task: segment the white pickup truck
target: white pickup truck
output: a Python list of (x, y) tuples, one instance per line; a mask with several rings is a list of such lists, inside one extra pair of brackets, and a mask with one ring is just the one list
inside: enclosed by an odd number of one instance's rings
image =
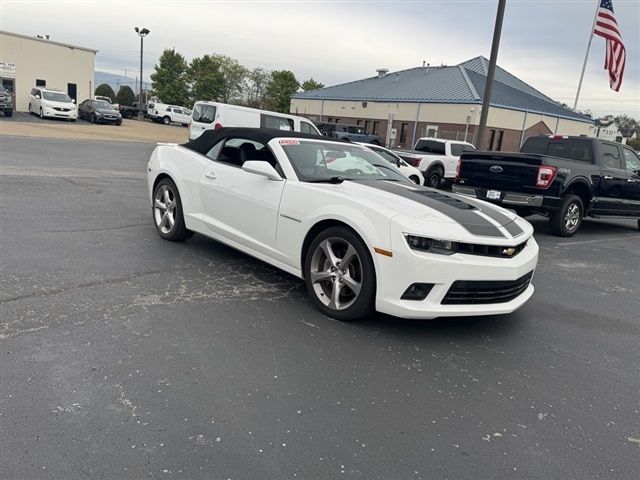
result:
[(424, 137), (418, 139), (413, 150), (407, 150), (397, 149), (393, 151), (410, 164), (420, 170), (423, 174), (425, 181), (425, 185), (434, 188), (438, 188), (443, 180), (451, 181), (455, 180), (457, 163), (463, 151), (475, 150), (474, 146), (468, 142), (448, 140), (436, 138)]

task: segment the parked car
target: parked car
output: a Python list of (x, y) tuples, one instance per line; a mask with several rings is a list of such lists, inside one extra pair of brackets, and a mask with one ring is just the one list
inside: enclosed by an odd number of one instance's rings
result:
[(42, 118), (62, 118), (75, 122), (77, 118), (77, 109), (75, 104), (75, 100), (71, 99), (69, 95), (64, 92), (43, 87), (33, 87), (30, 93), (30, 101), (28, 107), (29, 112), (37, 114)]
[(529, 137), (517, 153), (485, 152), (465, 152), (461, 157), (454, 191), (508, 207), (524, 216), (535, 213), (549, 217), (552, 233), (566, 238), (577, 232), (585, 216), (602, 217), (620, 217), (640, 218), (640, 157), (630, 148), (625, 145), (593, 138), (554, 135)]
[[(151, 155), (147, 170), (151, 214), (160, 238), (179, 242), (198, 232), (262, 260), (304, 280), (313, 303), (322, 313), (341, 320), (355, 320), (376, 311), (407, 318), (483, 315), (509, 313), (521, 307), (533, 294), (532, 278), (539, 252), (531, 224), (513, 213), (481, 201), (414, 185), (392, 168), (379, 168), (380, 156), (359, 145), (307, 134), (269, 129), (223, 128), (209, 131), (183, 145), (159, 144)], [(353, 159), (347, 167), (337, 162), (326, 163), (326, 157)]]
[(103, 100), (95, 100), (87, 99), (80, 104), (78, 108), (78, 114), (79, 118), (88, 120), (94, 123), (108, 123), (118, 125), (122, 125), (122, 116), (119, 111), (115, 110), (111, 104)]
[(395, 153), (390, 150), (378, 145), (358, 142), (354, 142), (369, 148), (399, 169), (401, 173), (414, 183), (418, 185), (424, 185), (424, 178), (421, 172), (416, 168), (412, 166)]
[(184, 126), (188, 126), (191, 120), (191, 110), (179, 106), (155, 103), (149, 114), (150, 117), (153, 121), (167, 125), (174, 123), (179, 123)]
[(380, 137), (376, 134), (368, 134), (362, 126), (324, 122), (317, 122), (316, 126), (323, 136), (327, 136), (338, 139), (379, 145), (380, 143)]
[(397, 149), (392, 150), (423, 173), (425, 180), (425, 185), (435, 188), (439, 187), (443, 180), (452, 182), (455, 178), (457, 162), (462, 152), (476, 149), (473, 145), (466, 142), (427, 137), (417, 139), (413, 150)]
[(0, 108), (3, 112), (5, 117), (11, 117), (13, 113), (13, 103), (12, 94), (2, 86), (0, 86)]
[(203, 101), (197, 101), (194, 106), (189, 127), (189, 139), (194, 139), (200, 136), (205, 130), (218, 129), (224, 127), (240, 127), (267, 128), (300, 132), (315, 135), (320, 135), (318, 129), (309, 121), (305, 118), (293, 115), (215, 102)]
[(153, 103), (145, 104), (143, 102), (142, 106), (139, 102), (134, 102), (129, 106), (120, 105), (119, 110), (123, 118), (130, 119), (137, 118), (139, 112), (142, 109), (143, 114), (147, 119), (149, 110), (153, 108)]
[(112, 106), (115, 110), (119, 110), (119, 104), (113, 102), (110, 97), (104, 96), (95, 96), (94, 99), (97, 100), (102, 100), (107, 102), (112, 105)]

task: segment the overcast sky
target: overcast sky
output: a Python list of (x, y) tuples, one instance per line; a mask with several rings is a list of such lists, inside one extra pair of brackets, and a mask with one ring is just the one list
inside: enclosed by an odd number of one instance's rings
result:
[[(135, 77), (139, 66), (139, 40), (133, 26), (146, 27), (152, 31), (145, 41), (144, 75), (146, 80), (163, 49), (173, 47), (189, 59), (208, 53), (220, 53), (236, 58), (245, 66), (292, 70), (300, 81), (312, 77), (328, 86), (374, 75), (376, 68), (385, 67), (392, 71), (422, 65), (423, 60), (433, 65), (454, 64), (479, 55), (489, 57), (497, 0), (355, 1), (198, 1), (55, 1), (1, 0), (0, 5), (0, 26), (4, 30), (30, 35), (47, 34), (54, 40), (98, 49), (95, 69)], [(596, 0), (508, 0), (498, 61), (499, 65), (554, 99), (572, 105), (597, 4)], [(640, 0), (612, 0), (627, 49), (627, 64), (621, 91), (617, 93), (609, 90), (607, 73), (604, 69), (604, 38), (594, 37), (578, 109), (591, 109), (595, 115), (628, 113), (640, 119)]]

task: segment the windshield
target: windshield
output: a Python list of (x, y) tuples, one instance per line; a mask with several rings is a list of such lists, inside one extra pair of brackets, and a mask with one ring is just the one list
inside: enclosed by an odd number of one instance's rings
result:
[(60, 102), (71, 103), (71, 98), (66, 93), (58, 92), (53, 92), (43, 91), (43, 96), (45, 100), (55, 101)]
[(375, 180), (408, 181), (397, 169), (367, 147), (329, 142), (318, 142), (293, 139), (282, 139), (280, 143), (288, 157), (299, 179), (306, 182), (316, 182), (329, 181), (333, 178), (339, 177), (345, 180)]
[(94, 102), (94, 107), (97, 109), (109, 109), (113, 110), (114, 109), (112, 105), (112, 104), (102, 100), (98, 100)]

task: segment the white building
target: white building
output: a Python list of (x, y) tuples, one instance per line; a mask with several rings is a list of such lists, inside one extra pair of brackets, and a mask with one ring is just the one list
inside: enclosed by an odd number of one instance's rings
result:
[(4, 31), (0, 31), (0, 76), (3, 86), (14, 94), (14, 108), (18, 111), (28, 111), (29, 93), (34, 86), (44, 86), (66, 92), (79, 103), (90, 96), (95, 88), (94, 79), (95, 56), (98, 50), (53, 41), (43, 38), (28, 36)]
[(592, 127), (592, 136), (604, 140), (626, 144), (627, 139), (623, 134), (611, 115), (600, 119), (597, 119)]

